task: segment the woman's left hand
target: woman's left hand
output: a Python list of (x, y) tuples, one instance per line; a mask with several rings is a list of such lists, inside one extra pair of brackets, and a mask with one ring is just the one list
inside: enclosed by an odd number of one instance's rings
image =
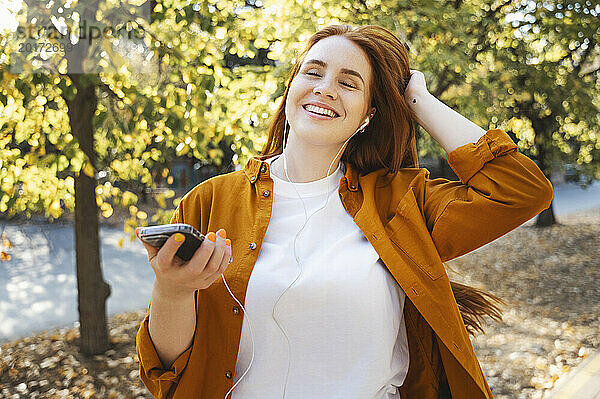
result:
[(411, 76), (404, 93), (405, 99), (410, 105), (415, 96), (425, 93), (429, 94), (426, 85), (425, 77), (423, 73), (417, 70), (410, 70)]

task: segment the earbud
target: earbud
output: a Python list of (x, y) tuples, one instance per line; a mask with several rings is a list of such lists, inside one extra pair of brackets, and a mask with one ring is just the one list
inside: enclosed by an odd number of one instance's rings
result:
[(369, 125), (370, 121), (370, 117), (372, 117), (372, 115), (368, 115), (370, 116), (367, 116), (363, 123), (360, 126), (357, 130), (357, 133), (361, 133), (365, 131), (363, 130)]
[(370, 121), (369, 117), (368, 116), (358, 129), (360, 131), (364, 130), (368, 125)]

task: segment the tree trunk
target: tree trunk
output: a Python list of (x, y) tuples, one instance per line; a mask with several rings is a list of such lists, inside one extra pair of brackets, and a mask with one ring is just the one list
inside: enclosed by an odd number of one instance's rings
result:
[[(535, 134), (534, 141), (538, 151), (538, 167), (550, 181), (551, 171), (549, 166), (547, 163), (549, 149), (552, 144), (552, 140), (551, 135), (552, 127), (550, 123), (548, 123), (549, 119), (545, 119), (543, 120), (530, 117)], [(537, 227), (549, 227), (557, 223), (553, 210), (553, 200), (548, 209), (541, 212), (538, 216), (535, 225)]]
[(223, 152), (223, 156), (221, 165), (219, 169), (218, 173), (222, 174), (223, 173), (227, 173), (231, 172), (235, 170), (235, 166), (233, 162), (233, 156), (235, 153), (231, 148), (231, 143), (229, 139), (224, 138), (219, 141), (218, 146)]
[(545, 210), (543, 210), (538, 216), (535, 225), (537, 227), (549, 227), (555, 224), (557, 224), (557, 222), (555, 218), (552, 205), (553, 201), (552, 200), (550, 207)]
[[(109, 347), (109, 343), (106, 313), (106, 300), (110, 294), (110, 286), (103, 280), (100, 257), (98, 225), (98, 210), (95, 191), (96, 185), (96, 177), (86, 175), (82, 170), (75, 178), (75, 238), (79, 317), (80, 323), (80, 350), (86, 354), (97, 354), (105, 352)], [(74, 98), (68, 101), (68, 112), (72, 134), (78, 139), (80, 149), (87, 155), (91, 164), (95, 164), (95, 156), (92, 119), (97, 105), (97, 99), (94, 85), (82, 79), (83, 75), (71, 73), (70, 77), (77, 91)]]

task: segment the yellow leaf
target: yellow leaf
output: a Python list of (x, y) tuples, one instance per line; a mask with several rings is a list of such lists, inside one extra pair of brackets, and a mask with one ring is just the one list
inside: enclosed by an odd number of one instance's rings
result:
[(2, 240), (2, 245), (7, 248), (11, 248), (15, 246), (9, 241), (9, 240), (6, 235), (6, 233), (2, 233), (1, 237), (0, 237)]
[(220, 78), (223, 78), (223, 72), (221, 66), (217, 64), (215, 64), (214, 67), (214, 71), (216, 76)]
[(86, 162), (86, 163), (82, 169), (83, 169), (84, 174), (91, 178), (94, 178), (94, 170), (92, 165), (88, 162)]
[(227, 31), (228, 30), (224, 27), (217, 27), (215, 37), (218, 39), (224, 39), (226, 35)]
[(103, 202), (100, 207), (102, 211), (102, 215), (106, 218), (108, 218), (113, 214), (113, 210), (112, 206), (108, 203), (107, 202)]
[(62, 213), (60, 202), (59, 200), (54, 200), (51, 204), (48, 210), (48, 212), (55, 218), (59, 218)]
[(12, 260), (11, 259), (11, 255), (3, 251), (0, 251), (0, 260), (3, 262)]
[(121, 248), (123, 247), (124, 239), (122, 238), (118, 241), (118, 245), (120, 249)]
[(137, 201), (137, 196), (129, 191), (124, 191), (126, 192), (123, 192), (121, 200), (122, 206), (128, 206), (136, 203)]

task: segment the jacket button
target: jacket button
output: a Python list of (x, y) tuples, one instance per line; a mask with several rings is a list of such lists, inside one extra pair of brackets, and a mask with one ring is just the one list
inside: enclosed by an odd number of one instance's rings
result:
[(270, 195), (270, 191), (268, 190), (264, 190), (262, 194), (264, 197), (268, 197)]
[(256, 180), (256, 176), (252, 176), (250, 179), (251, 182), (254, 182)]
[(232, 372), (228, 370), (225, 373), (225, 377), (229, 379), (233, 378), (232, 377)]
[(235, 306), (234, 306), (232, 310), (233, 314), (236, 315), (240, 313), (240, 311), (239, 307)]
[(255, 242), (251, 242), (249, 245), (249, 247), (251, 250), (255, 250), (256, 248), (256, 244)]
[(263, 174), (264, 173), (268, 170), (267, 169), (266, 165), (262, 165), (260, 170)]

